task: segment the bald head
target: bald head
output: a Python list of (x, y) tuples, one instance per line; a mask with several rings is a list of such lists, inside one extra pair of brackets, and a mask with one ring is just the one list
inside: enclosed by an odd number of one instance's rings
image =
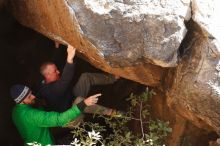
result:
[(40, 68), (40, 72), (43, 77), (44, 77), (46, 83), (54, 82), (55, 81), (60, 79), (60, 73), (55, 64), (51, 62), (47, 62), (43, 64), (42, 64)]

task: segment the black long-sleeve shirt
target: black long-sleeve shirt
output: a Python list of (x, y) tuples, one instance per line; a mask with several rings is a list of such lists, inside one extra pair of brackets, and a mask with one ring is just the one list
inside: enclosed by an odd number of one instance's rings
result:
[(69, 64), (71, 63), (66, 63), (65, 67), (64, 68), (60, 79), (58, 80), (47, 84), (43, 83), (42, 84), (39, 91), (38, 92), (38, 96), (45, 99), (46, 101), (47, 106), (46, 107), (49, 111), (53, 111), (62, 112), (66, 110), (71, 107), (73, 99), (72, 89), (70, 86), (70, 84), (72, 80), (75, 69), (74, 70), (75, 64), (76, 63)]

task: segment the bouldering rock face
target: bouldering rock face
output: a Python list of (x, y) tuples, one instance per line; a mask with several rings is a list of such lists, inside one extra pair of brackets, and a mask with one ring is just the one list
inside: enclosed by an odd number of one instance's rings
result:
[[(215, 15), (218, 10), (220, 5), (217, 5), (217, 1), (203, 2), (205, 1), (196, 0), (192, 2), (193, 8), (193, 18), (195, 23), (192, 34), (191, 39), (188, 43), (188, 45), (185, 49), (185, 54), (177, 68), (175, 69), (174, 78), (172, 77), (173, 83), (171, 89), (167, 92), (168, 98), (168, 104), (173, 108), (177, 110), (181, 115), (190, 120), (194, 122), (197, 126), (204, 128), (213, 129), (218, 132), (220, 131), (220, 111), (219, 113), (220, 95), (219, 78), (220, 54), (219, 37), (220, 23), (217, 23)], [(173, 76), (172, 73), (168, 76)]]
[(216, 0), (207, 1), (197, 0), (193, 0), (192, 3), (192, 7), (193, 15), (192, 17), (193, 19), (200, 27), (202, 29), (203, 35), (210, 39), (208, 41), (216, 47), (212, 47), (212, 51), (218, 56), (220, 51), (220, 24), (219, 20), (220, 6), (220, 1)]
[(98, 68), (113, 74), (116, 74), (121, 76), (147, 85), (154, 86), (159, 84), (163, 77), (164, 71), (161, 67), (173, 67), (177, 65), (178, 55), (178, 48), (186, 32), (184, 21), (190, 19), (190, 1), (184, 0), (186, 1), (162, 1), (150, 3), (145, 0), (139, 1), (125, 0), (127, 1), (90, 1), (84, 0), (80, 1), (76, 0), (62, 0), (46, 1), (38, 0), (30, 1), (19, 0), (15, 1), (11, 1), (11, 9), (17, 19), (24, 25), (30, 27), (55, 40), (65, 44), (70, 44), (76, 47), (79, 52), (92, 64)]
[(187, 55), (183, 59), (181, 63), (178, 66), (176, 70), (175, 77), (172, 88), (168, 93), (168, 103), (171, 107), (176, 109), (182, 115), (187, 118), (194, 122), (198, 126), (204, 128), (204, 123), (208, 124), (209, 126), (218, 131), (220, 130), (220, 114), (219, 109), (220, 99), (219, 95), (220, 95), (218, 84), (219, 84), (218, 77), (219, 79), (219, 54), (215, 54), (213, 50), (217, 48), (212, 41), (207, 38), (195, 35), (194, 37), (193, 44)]
[(184, 24), (184, 20), (190, 18), (189, 7), (189, 1), (184, 3), (181, 1), (163, 1), (151, 2), (144, 0), (139, 1), (129, 0), (124, 1), (122, 0), (117, 1), (111, 0), (95, 1), (97, 0), (85, 0), (81, 1), (73, 0), (69, 0), (68, 3), (75, 13), (75, 15), (82, 31), (82, 35), (86, 36), (96, 47), (103, 55), (106, 61), (110, 62), (112, 67), (116, 66), (129, 66), (147, 60), (157, 65), (165, 67), (174, 67), (177, 63), (177, 51), (186, 31)]

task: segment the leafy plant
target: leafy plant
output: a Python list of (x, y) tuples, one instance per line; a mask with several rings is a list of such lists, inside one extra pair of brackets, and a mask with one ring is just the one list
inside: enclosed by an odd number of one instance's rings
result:
[[(164, 122), (160, 120), (155, 120), (151, 119), (150, 113), (148, 109), (150, 107), (147, 103), (152, 97), (155, 93), (147, 88), (145, 89), (147, 90), (138, 96), (133, 94), (132, 93), (128, 99), (131, 105), (127, 113), (124, 114), (120, 113), (112, 117), (98, 116), (104, 118), (106, 124), (111, 128), (111, 132), (104, 138), (99, 134), (103, 132), (108, 128), (97, 123), (87, 122), (82, 123), (80, 126), (75, 128), (72, 132), (74, 135), (74, 140), (71, 144), (75, 146), (91, 146), (95, 145), (116, 146), (164, 146), (164, 138), (173, 130), (169, 126), (169, 122)], [(128, 123), (132, 121), (138, 122), (140, 125), (140, 134), (136, 134), (129, 129)], [(134, 111), (138, 109), (139, 114), (136, 116)]]

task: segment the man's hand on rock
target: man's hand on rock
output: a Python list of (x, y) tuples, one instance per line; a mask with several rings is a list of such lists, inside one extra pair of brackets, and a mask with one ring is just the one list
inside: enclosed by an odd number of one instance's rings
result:
[(69, 63), (73, 63), (73, 59), (75, 55), (76, 48), (75, 48), (70, 45), (68, 45), (67, 52), (67, 62)]
[(58, 41), (57, 43), (55, 40), (55, 48), (59, 48), (59, 44), (60, 45)]

